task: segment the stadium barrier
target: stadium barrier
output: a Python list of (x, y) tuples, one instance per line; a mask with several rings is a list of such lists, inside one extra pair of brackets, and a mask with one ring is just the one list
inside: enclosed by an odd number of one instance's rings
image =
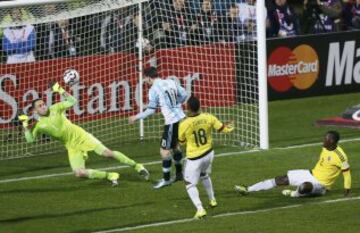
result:
[[(137, 74), (138, 64), (136, 54), (117, 53), (109, 55), (99, 55), (52, 60), (48, 60), (29, 63), (0, 65), (0, 108), (2, 109), (0, 119), (0, 128), (11, 127), (11, 121), (15, 118), (18, 111), (20, 110), (28, 114), (33, 100), (42, 96), (49, 105), (58, 99), (51, 93), (48, 84), (53, 80), (62, 80), (62, 74), (69, 67), (77, 69), (81, 76), (81, 83), (71, 87), (71, 93), (80, 101), (69, 115), (71, 119), (84, 121), (119, 116), (128, 116), (137, 112), (139, 105), (139, 86)], [(160, 76), (178, 79), (189, 93), (194, 93), (204, 100), (202, 105), (206, 107), (221, 106), (232, 106), (235, 102), (235, 58), (233, 45), (214, 44), (206, 46), (159, 50), (155, 54)], [(144, 60), (147, 64), (153, 57), (147, 56)], [(147, 89), (145, 88), (144, 100), (146, 104)], [(198, 54), (195, 59), (190, 59), (194, 54)], [(129, 61), (134, 63), (129, 66)], [(37, 86), (33, 85), (36, 80)]]
[(268, 90), (269, 100), (275, 100), (297, 98), (355, 92), (360, 91), (360, 32), (356, 31), (345, 32), (317, 35), (302, 36), (282, 39), (271, 39), (267, 40), (267, 62)]

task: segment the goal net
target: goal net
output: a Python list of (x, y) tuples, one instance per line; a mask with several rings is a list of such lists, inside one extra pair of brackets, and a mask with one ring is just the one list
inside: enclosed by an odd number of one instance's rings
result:
[[(46, 154), (63, 151), (63, 147), (57, 142), (45, 135), (40, 136), (35, 144), (26, 144), (17, 116), (21, 111), (35, 119), (39, 117), (31, 111), (31, 101), (37, 98), (43, 98), (48, 106), (60, 100), (58, 95), (51, 93), (48, 84), (53, 80), (58, 80), (79, 102), (67, 114), (68, 118), (100, 139), (104, 144), (109, 146), (144, 140), (152, 140), (157, 143), (163, 130), (164, 121), (159, 112), (153, 116), (135, 125), (128, 125), (128, 117), (146, 109), (149, 86), (142, 83), (142, 70), (151, 66), (156, 67), (161, 77), (173, 79), (178, 82), (191, 94), (200, 98), (203, 111), (212, 113), (224, 122), (233, 121), (236, 129), (232, 134), (214, 134), (216, 144), (233, 145), (245, 148), (267, 148), (267, 111), (265, 53), (258, 54), (259, 47), (265, 50), (265, 36), (256, 32), (265, 31), (265, 26), (260, 31), (254, 1), (248, 0), (241, 4), (220, 3), (221, 7), (210, 0), (191, 1), (187, 0), (87, 0), (79, 1), (39, 0), (37, 5), (29, 5), (29, 1), (10, 1), (0, 3), (0, 35), (1, 39), (0, 66), (0, 160), (21, 157)], [(63, 84), (62, 75), (67, 68), (75, 68), (80, 74), (80, 83), (70, 87)]]

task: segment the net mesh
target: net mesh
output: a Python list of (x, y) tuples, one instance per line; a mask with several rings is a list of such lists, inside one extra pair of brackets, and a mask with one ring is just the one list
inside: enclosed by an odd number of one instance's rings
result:
[[(38, 117), (31, 111), (31, 101), (37, 98), (43, 98), (49, 106), (60, 100), (58, 95), (52, 93), (47, 85), (53, 80), (59, 81), (80, 102), (68, 112), (69, 119), (78, 124), (98, 138), (106, 145), (110, 146), (139, 140), (139, 125), (129, 125), (126, 118), (138, 112), (141, 100), (146, 105), (149, 87), (143, 84), (143, 100), (140, 99), (139, 68), (152, 66), (156, 67), (161, 77), (174, 79), (183, 85), (189, 94), (193, 94), (200, 98), (203, 110), (214, 114), (223, 122), (233, 121), (237, 130), (231, 134), (215, 134), (215, 142), (219, 144), (235, 145), (247, 148), (259, 147), (259, 132), (256, 33), (255, 8), (252, 1), (239, 4), (229, 4), (222, 10), (217, 9), (212, 2), (205, 0), (197, 3), (197, 7), (185, 0), (123, 1), (103, 1), (89, 0), (75, 2), (1, 9), (0, 13), (3, 20), (0, 24), (1, 48), (0, 81), (0, 159), (4, 159), (47, 154), (61, 151), (63, 147), (46, 135), (39, 136), (37, 144), (26, 144), (17, 116), (21, 111), (34, 118)], [(160, 113), (144, 120), (144, 140), (159, 141), (163, 129), (164, 121)], [(80, 83), (73, 86), (65, 86), (62, 80), (62, 73), (69, 68), (74, 68), (81, 74)]]

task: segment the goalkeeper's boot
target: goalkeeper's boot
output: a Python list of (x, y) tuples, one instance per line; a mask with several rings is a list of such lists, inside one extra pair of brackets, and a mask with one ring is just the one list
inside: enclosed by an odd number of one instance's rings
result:
[(236, 192), (242, 195), (247, 195), (249, 192), (246, 186), (242, 185), (235, 185), (234, 188), (235, 192)]
[(150, 174), (148, 170), (141, 164), (136, 164), (135, 166), (135, 170), (140, 174), (138, 175), (142, 176), (147, 182), (150, 178)]
[(199, 219), (197, 220), (202, 219), (205, 217), (206, 217), (207, 214), (205, 210), (203, 209), (199, 210), (198, 209), (195, 215), (194, 214), (194, 219)]
[(212, 208), (214, 208), (218, 206), (218, 204), (216, 200), (217, 199), (214, 199), (209, 201), (209, 206)]
[(120, 175), (118, 175), (120, 174), (115, 172), (111, 172), (107, 174), (107, 178), (112, 184), (112, 186), (117, 186), (118, 184), (118, 180)]
[(170, 180), (160, 179), (162, 180), (159, 180), (157, 184), (153, 186), (154, 189), (158, 189), (168, 186), (172, 184), (172, 181)]

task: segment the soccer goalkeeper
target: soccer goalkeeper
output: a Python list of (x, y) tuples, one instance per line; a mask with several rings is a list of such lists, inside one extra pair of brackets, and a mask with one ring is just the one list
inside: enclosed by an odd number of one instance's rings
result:
[(68, 156), (71, 167), (76, 177), (86, 177), (90, 179), (107, 179), (114, 185), (118, 185), (119, 174), (115, 172), (108, 172), (92, 169), (85, 169), (85, 162), (88, 157), (88, 152), (93, 151), (99, 155), (106, 157), (115, 159), (134, 168), (145, 180), (149, 180), (149, 173), (142, 164), (137, 163), (120, 152), (111, 150), (106, 147), (97, 139), (92, 135), (66, 118), (65, 111), (73, 106), (77, 103), (77, 100), (63, 89), (57, 82), (51, 86), (52, 91), (63, 96), (65, 100), (53, 105), (48, 108), (42, 99), (35, 99), (32, 103), (33, 110), (39, 117), (36, 123), (32, 129), (29, 129), (29, 117), (26, 115), (20, 115), (19, 118), (24, 128), (26, 141), (32, 144), (40, 133), (48, 135), (64, 144), (68, 151)]

